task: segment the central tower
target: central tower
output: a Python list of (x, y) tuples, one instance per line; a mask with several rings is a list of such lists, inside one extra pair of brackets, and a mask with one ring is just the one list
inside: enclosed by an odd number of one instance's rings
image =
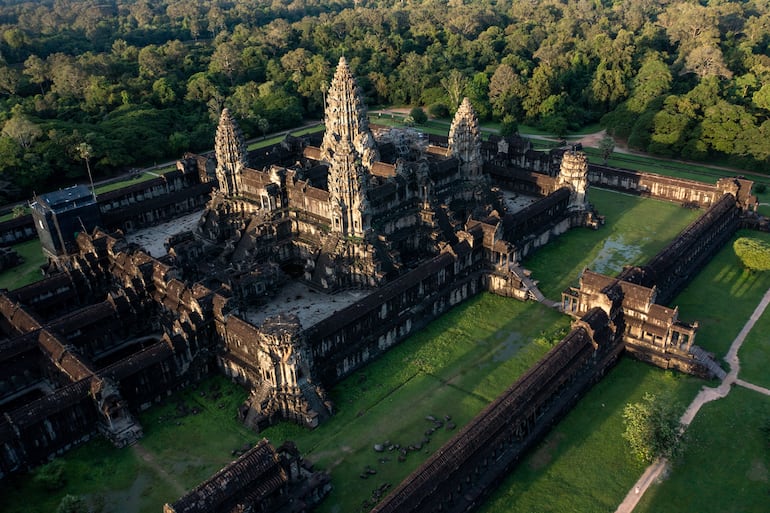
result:
[(321, 158), (329, 164), (328, 180), (332, 217), (331, 230), (344, 236), (363, 237), (369, 228), (370, 219), (366, 194), (368, 186), (368, 175), (373, 163), (379, 159), (374, 139), (369, 129), (365, 106), (363, 102), (356, 82), (351, 73), (346, 60), (341, 57), (327, 96), (325, 115), (325, 123), (326, 129), (321, 148)]

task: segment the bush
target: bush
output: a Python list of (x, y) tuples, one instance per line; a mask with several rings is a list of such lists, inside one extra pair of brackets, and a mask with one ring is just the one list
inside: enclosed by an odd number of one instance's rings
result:
[(88, 506), (82, 497), (68, 494), (63, 497), (56, 510), (56, 513), (90, 513)]
[(431, 117), (436, 118), (449, 118), (450, 114), (449, 108), (443, 103), (434, 103), (428, 106), (428, 113)]
[(419, 107), (415, 107), (409, 112), (409, 117), (411, 117), (415, 124), (420, 125), (424, 124), (428, 119), (426, 114), (424, 110)]
[(500, 134), (504, 136), (513, 135), (518, 133), (518, 124), (515, 118), (511, 114), (506, 114), (501, 121), (500, 130)]
[(766, 192), (768, 187), (764, 184), (759, 183), (761, 184), (756, 184), (754, 188), (754, 192), (758, 194), (762, 194)]
[(55, 491), (61, 489), (65, 484), (64, 470), (65, 466), (63, 460), (55, 460), (38, 468), (36, 472), (35, 471), (34, 481), (49, 491)]

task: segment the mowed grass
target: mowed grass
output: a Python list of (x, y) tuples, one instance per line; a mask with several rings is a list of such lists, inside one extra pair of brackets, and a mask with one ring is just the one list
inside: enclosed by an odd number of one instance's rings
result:
[(541, 290), (548, 298), (559, 301), (563, 290), (570, 286), (577, 286), (579, 276), (586, 267), (594, 271), (613, 276), (619, 273), (625, 265), (643, 264), (674, 239), (679, 232), (700, 215), (701, 211), (684, 209), (676, 204), (592, 188), (589, 193), (589, 198), (601, 215), (606, 216), (606, 224), (598, 229), (576, 228), (555, 239), (524, 262), (524, 266), (532, 271), (532, 277), (538, 281)]
[(624, 430), (622, 411), (626, 403), (640, 401), (645, 392), (658, 393), (665, 391), (684, 408), (696, 394), (703, 381), (688, 376), (661, 370), (629, 358), (623, 358), (615, 368), (610, 371), (546, 437), (505, 480), (480, 509), (480, 513), (502, 513), (519, 512), (560, 513), (569, 512), (592, 513), (614, 511), (646, 467), (631, 455), (627, 443), (621, 436)]
[(704, 405), (688, 429), (687, 449), (665, 479), (648, 490), (635, 510), (639, 513), (678, 513), (687, 512), (710, 513), (765, 513), (770, 510), (770, 450), (767, 429), (770, 425), (770, 397), (737, 386), (732, 388), (727, 397)]
[[(525, 303), (484, 293), (457, 307), (334, 388), (331, 393), (338, 410), (333, 418), (311, 433), (286, 422), (268, 429), (263, 434), (278, 444), (287, 439), (294, 439), (305, 457), (321, 468), (331, 472), (333, 491), (320, 507), (320, 512), (355, 512), (368, 502), (374, 490), (385, 483), (395, 486), (492, 400), (509, 386), (562, 337), (569, 325), (567, 318), (536, 303)], [(433, 424), (425, 418), (430, 415), (442, 420), (448, 415), (458, 428), (450, 431), (444, 426), (429, 436), (430, 442), (418, 451), (410, 451), (405, 462), (398, 462), (398, 451), (378, 453), (373, 450), (373, 445), (387, 442), (405, 447), (420, 445)], [(360, 477), (368, 466), (378, 472), (365, 479)]]
[(770, 354), (770, 309), (766, 309), (744, 341), (738, 353), (740, 364), (739, 378), (754, 384), (770, 389)]
[[(696, 344), (722, 358), (770, 286), (770, 272), (752, 272), (745, 270), (734, 252), (732, 245), (735, 238), (743, 236), (756, 238), (770, 244), (770, 235), (754, 231), (740, 230), (733, 239), (724, 246), (689, 285), (672, 301), (672, 306), (678, 306), (680, 318), (689, 322), (699, 321), (699, 329), (695, 339)], [(756, 336), (761, 336), (755, 327)]]
[[(244, 444), (253, 445), (261, 436), (245, 428), (236, 418), (237, 408), (246, 397), (245, 391), (219, 376), (207, 379), (197, 386), (174, 395), (163, 405), (156, 406), (139, 416), (146, 436), (140, 442), (141, 448), (151, 455), (151, 462), (146, 461), (136, 448), (117, 449), (99, 437), (63, 455), (66, 483), (63, 489), (50, 491), (43, 488), (33, 480), (31, 475), (15, 475), (0, 481), (0, 511), (7, 513), (49, 513), (54, 511), (65, 494), (81, 495), (94, 506), (103, 506), (105, 511), (117, 512), (130, 511), (157, 513), (162, 510), (163, 503), (176, 500), (179, 496), (175, 486), (191, 489), (233, 459), (231, 450), (242, 448)], [(156, 464), (174, 478), (175, 482), (171, 483), (155, 469)], [(183, 403), (189, 412), (183, 416), (178, 408)], [(198, 409), (198, 414), (190, 413), (194, 407)]]
[(46, 263), (46, 259), (43, 255), (39, 239), (28, 241), (14, 245), (13, 247), (24, 260), (21, 265), (8, 269), (0, 273), (0, 288), (5, 288), (12, 290), (29, 284), (44, 278), (40, 267)]

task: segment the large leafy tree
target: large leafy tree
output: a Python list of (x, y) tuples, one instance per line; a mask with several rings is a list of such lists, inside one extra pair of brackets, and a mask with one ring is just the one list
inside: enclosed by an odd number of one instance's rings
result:
[(755, 238), (745, 237), (739, 237), (733, 244), (733, 248), (735, 253), (747, 269), (754, 271), (765, 271), (770, 270), (770, 246), (765, 242)]
[(629, 403), (623, 409), (623, 418), (625, 429), (623, 436), (629, 444), (632, 452), (639, 460), (648, 464), (659, 457), (671, 458), (677, 455), (681, 449), (681, 426), (679, 421), (680, 407), (664, 397), (660, 397), (650, 393), (646, 393), (641, 402)]

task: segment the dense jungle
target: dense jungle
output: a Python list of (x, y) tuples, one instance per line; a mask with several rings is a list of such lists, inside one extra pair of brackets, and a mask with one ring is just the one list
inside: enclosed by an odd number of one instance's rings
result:
[(211, 147), (215, 120), (223, 105), (231, 108), (249, 137), (322, 118), (324, 96), (336, 61), (344, 54), (363, 89), (369, 105), (420, 105), (433, 117), (449, 117), (464, 96), (469, 97), (483, 121), (509, 133), (526, 124), (558, 136), (597, 122), (632, 148), (665, 156), (722, 163), (770, 172), (770, 1), (598, 0), (451, 1), (411, 0), (296, 0), (292, 1), (206, 0), (2, 0), (0, 8), (0, 202), (29, 198), (29, 194), (81, 180), (89, 163), (97, 178)]

